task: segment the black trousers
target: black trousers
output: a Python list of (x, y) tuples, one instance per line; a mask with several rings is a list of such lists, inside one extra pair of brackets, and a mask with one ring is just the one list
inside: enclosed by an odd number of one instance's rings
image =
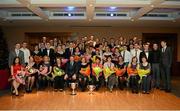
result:
[(64, 76), (56, 76), (54, 79), (54, 89), (64, 89)]
[(102, 74), (100, 77), (99, 75), (98, 80), (93, 74), (91, 77), (91, 82), (90, 80), (89, 84), (92, 84), (96, 86), (96, 90), (97, 90), (102, 86), (105, 84), (105, 80)]
[(163, 65), (161, 65), (161, 71), (162, 83), (163, 89), (167, 90), (171, 90), (171, 82), (170, 71), (170, 67)]
[(43, 89), (47, 87), (48, 85), (48, 81), (46, 76), (40, 75), (39, 74), (38, 79), (39, 89)]
[(85, 88), (86, 90), (88, 83), (89, 85), (89, 77), (85, 76), (81, 74), (79, 76), (79, 86), (81, 90), (81, 91), (85, 91)]
[(126, 81), (127, 83), (126, 78), (127, 77), (121, 76), (119, 76), (118, 79), (118, 86), (122, 91), (126, 86)]
[(160, 85), (160, 67), (159, 63), (152, 63), (152, 67), (153, 79), (155, 83), (154, 82), (155, 87), (158, 87), (159, 89)]
[(129, 80), (130, 84), (130, 88), (132, 89), (133, 93), (134, 91), (137, 92), (139, 91), (139, 86), (138, 82), (139, 80), (139, 76), (137, 75), (133, 75), (135, 76), (130, 76)]

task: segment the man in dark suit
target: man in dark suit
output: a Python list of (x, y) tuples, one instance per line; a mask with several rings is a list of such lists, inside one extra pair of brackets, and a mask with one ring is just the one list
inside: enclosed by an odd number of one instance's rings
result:
[(15, 48), (14, 50), (10, 51), (9, 56), (9, 62), (8, 60), (9, 64), (9, 67), (11, 67), (12, 63), (13, 65), (14, 59), (15, 57), (19, 57), (20, 59), (20, 63), (23, 65), (25, 65), (24, 59), (24, 55), (23, 51), (20, 50), (20, 44), (18, 43), (16, 43)]
[(160, 65), (161, 51), (159, 48), (157, 43), (155, 43), (153, 44), (152, 57), (151, 64), (152, 68), (153, 80), (155, 88), (159, 89), (160, 87)]
[(67, 80), (68, 83), (73, 82), (75, 82), (77, 80), (78, 68), (79, 70), (78, 65), (74, 60), (74, 57), (72, 56), (70, 56), (70, 60), (67, 62), (65, 71), (66, 75), (65, 75), (64, 79)]
[(50, 43), (46, 43), (46, 49), (43, 50), (43, 55), (46, 56), (44, 55), (49, 56), (50, 60), (50, 62), (53, 66), (55, 58), (54, 52), (54, 49), (51, 49), (50, 47)]
[(71, 58), (69, 57), (72, 56), (74, 53), (73, 42), (70, 42), (69, 47), (70, 48), (66, 48), (65, 51), (65, 58), (67, 59)]
[(161, 70), (161, 74), (163, 86), (162, 89), (166, 91), (166, 92), (170, 92), (171, 90), (171, 86), (170, 71), (172, 63), (172, 49), (169, 47), (167, 47), (166, 41), (161, 41), (161, 47), (162, 45), (161, 54), (161, 58), (160, 62)]
[(142, 63), (142, 62), (141, 58), (146, 57), (149, 63), (151, 63), (152, 57), (152, 53), (153, 52), (149, 51), (149, 45), (146, 43), (144, 44), (143, 45), (144, 50), (140, 53), (139, 59), (141, 63)]
[(42, 56), (44, 56), (45, 44), (44, 43), (40, 43), (39, 46), (39, 52), (40, 56), (44, 57)]

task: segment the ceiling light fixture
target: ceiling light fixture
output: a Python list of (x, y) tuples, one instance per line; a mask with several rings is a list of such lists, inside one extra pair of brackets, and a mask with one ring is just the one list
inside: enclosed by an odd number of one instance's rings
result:
[(113, 14), (112, 12), (110, 15), (111, 17), (115, 15)]
[(113, 7), (109, 7), (110, 10), (114, 10), (118, 7), (111, 6)]
[(71, 13), (68, 13), (69, 18), (71, 15)]
[(67, 10), (71, 11), (75, 9), (75, 7), (73, 6), (69, 6), (68, 5)]

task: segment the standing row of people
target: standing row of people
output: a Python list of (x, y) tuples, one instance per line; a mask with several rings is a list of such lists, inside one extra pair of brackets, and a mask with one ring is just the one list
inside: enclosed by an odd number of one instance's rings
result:
[(101, 43), (98, 38), (95, 41), (92, 35), (89, 40), (85, 37), (78, 41), (79, 40), (68, 42), (68, 41), (63, 44), (62, 42), (57, 42), (57, 38), (53, 41), (47, 42), (47, 38), (44, 36), (42, 42), (36, 45), (31, 52), (27, 47), (27, 43), (23, 41), (22, 48), (21, 48), (19, 43), (16, 44), (14, 50), (10, 52), (9, 57), (9, 65), (11, 68), (11, 73), (13, 77), (13, 86), (14, 88), (13, 93), (18, 94), (18, 88), (19, 84), (26, 84), (27, 88), (27, 92), (31, 92), (35, 81), (38, 82), (38, 86), (41, 88), (45, 88), (47, 85), (53, 81), (55, 90), (64, 90), (64, 87), (71, 82), (78, 82), (81, 90), (85, 91), (88, 84), (94, 84), (97, 90), (102, 86), (106, 86), (111, 92), (113, 89), (113, 87), (117, 86), (122, 89), (128, 86), (131, 88), (133, 93), (138, 93), (138, 90), (141, 89), (143, 93), (150, 93), (152, 86), (152, 82), (154, 83), (156, 88), (161, 88), (167, 92), (171, 92), (170, 74), (170, 70), (172, 62), (172, 49), (166, 45), (166, 41), (161, 41), (161, 49), (156, 42), (152, 44), (152, 49), (150, 49), (150, 43), (144, 43), (142, 46), (137, 40), (137, 38), (133, 38), (129, 43), (121, 37), (117, 43), (112, 38), (109, 43), (103, 39), (104, 42)]

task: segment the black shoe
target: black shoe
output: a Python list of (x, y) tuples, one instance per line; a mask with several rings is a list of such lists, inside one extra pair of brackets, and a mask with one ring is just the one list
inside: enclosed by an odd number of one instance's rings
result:
[(60, 92), (63, 92), (63, 89), (59, 89)]
[(135, 90), (135, 93), (138, 94), (140, 92), (137, 90)]
[(29, 89), (29, 93), (33, 92), (32, 91), (32, 89)]
[(160, 88), (160, 90), (165, 90), (165, 88)]
[(15, 96), (19, 96), (18, 92), (17, 94), (16, 92)]
[(167, 90), (165, 90), (165, 92), (170, 93), (172, 91), (169, 89)]
[(146, 94), (150, 94), (150, 92), (146, 92)]
[(28, 89), (26, 89), (26, 92), (29, 93), (31, 91)]

